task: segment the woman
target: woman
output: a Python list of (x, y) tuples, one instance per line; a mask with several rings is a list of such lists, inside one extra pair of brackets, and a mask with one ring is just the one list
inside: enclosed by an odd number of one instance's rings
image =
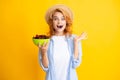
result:
[(73, 20), (73, 15), (70, 9), (64, 5), (56, 5), (48, 9), (48, 10), (45, 17), (46, 21), (48, 24), (50, 28), (50, 42), (48, 43), (44, 43), (41, 47), (39, 44), (39, 58), (40, 64), (43, 69), (46, 73), (46, 80), (78, 80), (78, 78), (76, 72), (76, 68), (80, 65), (82, 57), (82, 51), (81, 40), (86, 38), (86, 34), (87, 35), (85, 32), (80, 35), (81, 36), (76, 36), (72, 34), (71, 28)]

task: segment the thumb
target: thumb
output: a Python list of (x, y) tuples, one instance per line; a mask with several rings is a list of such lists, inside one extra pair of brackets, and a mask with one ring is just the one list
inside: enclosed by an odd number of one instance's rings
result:
[(38, 47), (41, 48), (40, 42), (39, 44), (38, 42)]

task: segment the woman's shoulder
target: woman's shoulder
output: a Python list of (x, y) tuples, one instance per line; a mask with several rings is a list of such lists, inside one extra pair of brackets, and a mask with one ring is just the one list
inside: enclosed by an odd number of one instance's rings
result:
[(65, 38), (73, 40), (77, 35), (76, 34), (72, 34), (68, 36)]
[(70, 34), (72, 35), (69, 37), (74, 38), (78, 35), (74, 34)]
[(74, 37), (78, 36), (75, 34), (70, 35), (73, 37)]

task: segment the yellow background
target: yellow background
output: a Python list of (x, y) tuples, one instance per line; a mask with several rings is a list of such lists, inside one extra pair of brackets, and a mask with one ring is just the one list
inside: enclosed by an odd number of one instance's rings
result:
[(64, 4), (71, 8), (74, 14), (73, 34), (78, 34), (78, 35), (85, 31), (88, 33), (88, 39), (83, 41), (82, 40), (83, 55), (82, 62), (81, 66), (77, 69), (79, 80), (120, 80), (120, 1), (118, 0), (0, 0), (0, 80), (44, 80), (45, 74), (39, 65), (38, 60), (38, 48), (34, 45), (32, 41), (32, 37), (37, 34), (43, 34), (47, 33), (49, 28), (44, 19), (44, 16), (47, 9), (51, 6), (55, 4)]

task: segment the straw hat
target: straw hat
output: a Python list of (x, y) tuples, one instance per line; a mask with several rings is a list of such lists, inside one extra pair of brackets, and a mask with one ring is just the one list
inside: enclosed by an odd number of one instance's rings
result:
[(45, 19), (48, 24), (50, 14), (51, 12), (57, 9), (61, 9), (65, 11), (66, 13), (67, 11), (67, 13), (72, 21), (73, 21), (73, 14), (71, 10), (69, 10), (71, 9), (66, 6), (62, 4), (59, 4), (55, 5), (48, 9), (45, 15)]

